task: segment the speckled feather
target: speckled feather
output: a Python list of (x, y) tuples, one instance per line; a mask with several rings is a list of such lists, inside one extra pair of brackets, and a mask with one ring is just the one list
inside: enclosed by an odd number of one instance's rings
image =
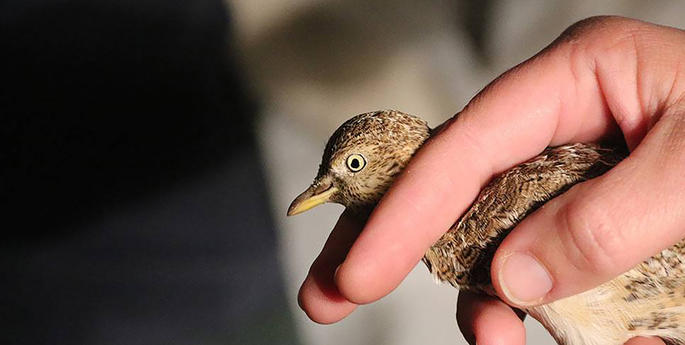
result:
[[(539, 155), (504, 172), (490, 181), (467, 211), (425, 254), (423, 261), (437, 280), (447, 282), (456, 287), (493, 294), (490, 278), (490, 264), (496, 248), (513, 227), (527, 215), (552, 198), (564, 192), (575, 184), (600, 175), (618, 163), (624, 156), (624, 151), (595, 144), (573, 144), (546, 149)], [(648, 259), (631, 270), (596, 288), (549, 304), (530, 308), (526, 311), (546, 327), (559, 344), (572, 345), (618, 345), (637, 335), (661, 337), (671, 344), (685, 344), (685, 240)], [(341, 190), (332, 201), (340, 203), (362, 216), (368, 215), (413, 154), (431, 134), (426, 122), (416, 117), (392, 110), (386, 110), (358, 115), (344, 123), (333, 135), (327, 144), (316, 181), (333, 177)], [(367, 167), (359, 174), (342, 171), (340, 162), (352, 152), (363, 154), (368, 161)]]
[(575, 144), (552, 148), (548, 148), (536, 157), (512, 168), (493, 179), (480, 193), (477, 199), (467, 211), (429, 250), (423, 260), (437, 279), (465, 289), (475, 289), (490, 292), (490, 261), (495, 251), (505, 236), (519, 221), (546, 201), (563, 192), (576, 183), (598, 176), (617, 163), (620, 158), (613, 150), (605, 149), (593, 144)]

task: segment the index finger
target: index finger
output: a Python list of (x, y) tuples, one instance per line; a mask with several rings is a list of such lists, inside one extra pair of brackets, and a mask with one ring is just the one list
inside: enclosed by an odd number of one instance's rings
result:
[[(621, 42), (628, 23), (634, 26), (640, 22), (616, 19), (621, 25), (605, 25), (607, 20), (603, 19), (600, 24), (605, 26), (599, 34), (585, 34), (588, 26), (597, 24), (591, 21), (579, 24), (565, 33), (560, 39), (534, 57), (504, 74), (476, 96), (460, 114), (451, 120), (422, 147), (376, 208), (336, 274), (336, 282), (340, 292), (349, 300), (359, 304), (372, 302), (389, 293), (399, 284), (432, 244), (453, 224), (472, 202), (483, 185), (494, 175), (539, 153), (547, 146), (573, 142), (594, 141), (616, 130), (614, 119), (608, 109), (595, 69), (597, 58), (621, 72), (635, 70), (635, 60), (625, 58), (631, 49)], [(619, 77), (625, 75), (626, 81), (617, 85), (634, 85), (635, 73), (616, 73)], [(634, 114), (630, 101), (626, 101), (625, 115)], [(613, 47), (599, 56), (596, 51), (606, 46)]]

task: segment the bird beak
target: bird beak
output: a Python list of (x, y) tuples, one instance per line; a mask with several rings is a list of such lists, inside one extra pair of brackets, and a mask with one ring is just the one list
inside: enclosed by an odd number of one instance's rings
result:
[(310, 187), (298, 196), (295, 199), (291, 204), (286, 215), (292, 216), (306, 211), (318, 205), (322, 204), (331, 200), (331, 196), (339, 190), (330, 183), (322, 183), (315, 181)]

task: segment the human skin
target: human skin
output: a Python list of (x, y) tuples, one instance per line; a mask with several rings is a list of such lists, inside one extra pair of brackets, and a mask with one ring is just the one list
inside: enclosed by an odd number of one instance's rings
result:
[[(305, 280), (298, 295), (301, 308), (316, 322), (333, 323), (345, 317), (358, 305), (374, 302), (396, 288), (429, 248), (471, 204), (484, 184), (493, 176), (540, 153), (545, 147), (571, 143), (624, 139), (631, 155), (606, 174), (575, 186), (523, 220), (506, 238), (493, 257), (491, 276), (498, 298), (462, 292), (459, 297), (456, 320), (469, 343), (525, 345), (525, 329), (514, 307), (546, 303), (593, 288), (609, 280), (685, 237), (685, 62), (685, 31), (618, 17), (593, 17), (574, 24), (543, 51), (494, 80), (421, 148), (363, 225), (344, 212)], [(630, 345), (663, 344), (659, 338), (634, 338)]]

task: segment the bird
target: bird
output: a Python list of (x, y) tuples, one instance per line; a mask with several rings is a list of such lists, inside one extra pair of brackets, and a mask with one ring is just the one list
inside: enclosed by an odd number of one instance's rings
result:
[[(490, 277), (490, 266), (495, 251), (503, 239), (524, 217), (576, 184), (599, 176), (619, 163), (629, 153), (620, 145), (589, 143), (575, 143), (544, 149), (540, 154), (493, 177), (481, 191), (469, 209), (427, 250), (422, 260), (436, 281), (448, 283), (459, 289), (496, 296)], [(546, 304), (524, 308), (525, 312), (540, 322), (549, 332), (559, 345), (619, 345), (636, 336), (658, 336), (670, 345), (685, 345), (685, 239), (644, 261), (625, 273), (593, 289)], [(418, 149), (436, 132), (422, 118), (394, 110), (380, 110), (354, 116), (342, 124), (328, 140), (314, 181), (306, 190), (294, 199), (287, 211), (288, 216), (301, 213), (326, 202), (341, 203), (352, 214), (365, 220)]]

